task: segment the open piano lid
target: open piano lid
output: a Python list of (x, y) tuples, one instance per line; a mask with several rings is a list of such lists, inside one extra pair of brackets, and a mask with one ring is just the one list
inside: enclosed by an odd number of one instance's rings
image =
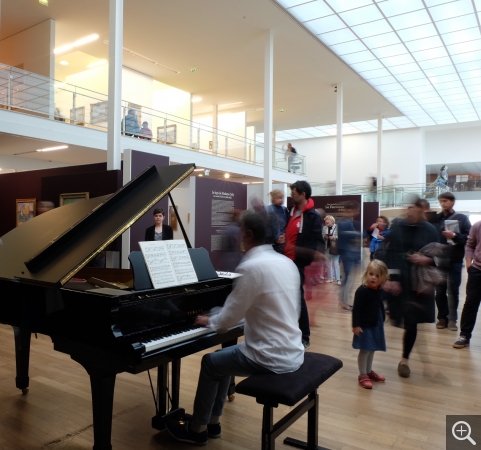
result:
[(11, 231), (0, 238), (0, 279), (15, 280), (31, 284), (39, 284), (49, 286), (62, 286), (83, 267), (117, 238), (176, 186), (195, 170), (195, 164), (183, 164), (174, 166), (162, 167), (151, 166), (113, 195), (94, 198), (66, 205), (52, 210), (32, 219)]

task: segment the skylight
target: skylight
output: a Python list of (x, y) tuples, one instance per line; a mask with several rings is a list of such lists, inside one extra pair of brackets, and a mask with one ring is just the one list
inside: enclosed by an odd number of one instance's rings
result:
[[(405, 115), (408, 122), (403, 122), (396, 118), (386, 122), (387, 127), (398, 128), (397, 124), (407, 124), (411, 126), (421, 126), (481, 120), (481, 74), (481, 35), (479, 23), (481, 19), (481, 0), (389, 0), (275, 0), (380, 93)], [(345, 133), (369, 131), (367, 127), (359, 123), (346, 126)], [(305, 128), (304, 134), (315, 133)]]

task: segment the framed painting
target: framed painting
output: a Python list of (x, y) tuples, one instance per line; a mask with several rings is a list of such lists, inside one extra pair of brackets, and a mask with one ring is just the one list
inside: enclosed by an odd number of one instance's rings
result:
[(93, 124), (102, 123), (107, 122), (108, 118), (108, 102), (106, 101), (96, 103), (90, 105), (90, 123)]
[(36, 212), (36, 199), (16, 199), (16, 226), (19, 226), (31, 219), (35, 216)]
[(158, 142), (163, 143), (172, 144), (176, 144), (176, 129), (177, 125), (175, 124), (171, 124), (173, 125), (167, 125), (166, 127), (162, 126), (157, 127), (157, 138)]
[(83, 107), (78, 107), (74, 109), (70, 109), (70, 122), (79, 125), (83, 125), (85, 122), (85, 106), (81, 106)]
[(60, 194), (60, 199), (59, 203), (61, 207), (62, 206), (69, 204), (74, 203), (81, 200), (89, 199), (89, 192), (82, 192), (78, 193), (70, 193)]

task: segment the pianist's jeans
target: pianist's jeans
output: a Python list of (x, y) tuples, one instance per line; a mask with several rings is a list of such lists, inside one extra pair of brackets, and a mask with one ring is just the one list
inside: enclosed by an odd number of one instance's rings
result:
[(248, 358), (239, 350), (239, 346), (237, 345), (222, 349), (213, 353), (204, 355), (201, 365), (197, 390), (194, 403), (194, 411), (193, 415), (195, 423), (199, 425), (205, 425), (209, 423), (211, 416), (221, 416), (228, 392), (232, 375), (245, 377), (253, 374), (262, 373), (273, 373), (268, 369), (264, 368)]

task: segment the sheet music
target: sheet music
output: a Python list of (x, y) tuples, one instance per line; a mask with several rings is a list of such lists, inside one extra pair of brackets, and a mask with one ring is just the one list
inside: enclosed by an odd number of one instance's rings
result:
[(198, 281), (185, 241), (181, 240), (172, 240), (168, 241), (157, 241), (139, 242), (140, 247), (153, 285), (155, 289), (159, 289), (167, 287), (192, 283)]

